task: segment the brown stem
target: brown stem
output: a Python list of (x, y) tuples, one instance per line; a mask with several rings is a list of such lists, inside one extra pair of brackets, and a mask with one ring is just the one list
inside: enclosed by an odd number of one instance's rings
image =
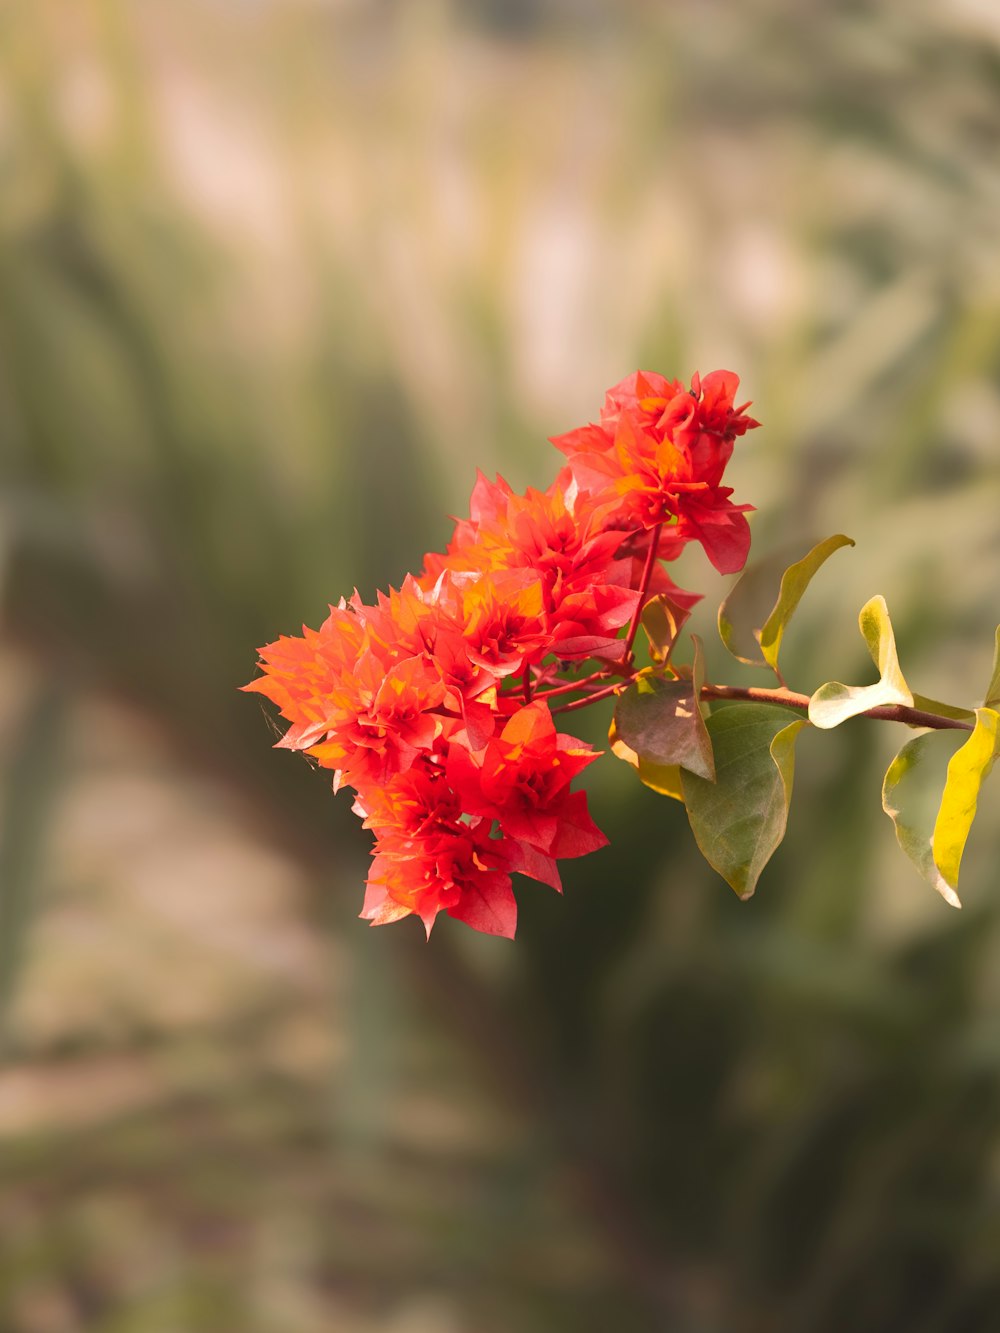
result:
[(619, 692), (625, 688), (635, 677), (633, 676), (593, 692), (584, 697), (556, 707), (552, 709), (552, 713), (571, 711), (588, 705), (600, 699)]
[(790, 690), (786, 687), (774, 688), (744, 687), (704, 684), (700, 693), (703, 699), (734, 699), (775, 704), (807, 711), (810, 697)]
[[(809, 696), (782, 687), (773, 689), (705, 684), (699, 696), (703, 699), (730, 699), (774, 704), (808, 712)], [(973, 724), (964, 720), (948, 718), (912, 707), (900, 705), (877, 706), (859, 715), (866, 718), (904, 723), (911, 726), (935, 729), (957, 729), (972, 732)], [(624, 689), (640, 673), (636, 672), (631, 677), (551, 710), (555, 713), (575, 710)]]
[[(752, 687), (738, 687), (706, 684), (701, 689), (701, 698), (734, 699), (771, 703), (807, 711), (810, 697), (785, 688), (767, 689)], [(937, 729), (957, 729), (972, 731), (974, 725), (964, 720), (948, 718), (939, 715), (903, 705), (886, 705), (873, 708), (859, 715), (876, 720), (901, 722), (913, 726)]]
[(539, 688), (536, 682), (535, 697), (546, 698), (586, 690), (595, 682), (607, 679), (609, 672), (602, 670), (585, 677), (549, 688)]

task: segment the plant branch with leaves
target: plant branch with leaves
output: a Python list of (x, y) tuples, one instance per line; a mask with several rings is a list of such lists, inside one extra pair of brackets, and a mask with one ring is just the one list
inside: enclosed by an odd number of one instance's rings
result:
[[(816, 572), (851, 539), (839, 534), (822, 541), (780, 574), (770, 611), (754, 623), (767, 570), (747, 570), (719, 608), (718, 626), (723, 645), (740, 663), (773, 673), (774, 687), (706, 683), (702, 643), (695, 635), (691, 663), (675, 660), (683, 629), (700, 595), (675, 586), (664, 567), (694, 540), (722, 574), (743, 570), (751, 542), (746, 510), (721, 481), (735, 442), (759, 424), (734, 402), (739, 378), (724, 370), (684, 383), (640, 371), (609, 390), (599, 420), (552, 440), (568, 461), (547, 489), (515, 494), (501, 478), (476, 480), (468, 519), (459, 521), (446, 552), (427, 554), (421, 571), (367, 605), (357, 594), (334, 607), (319, 629), (281, 638), (261, 649), (262, 674), (244, 688), (270, 697), (290, 724), (278, 746), (304, 752), (355, 793), (354, 808), (376, 840), (362, 916), (376, 926), (417, 914), (428, 933), (441, 911), (487, 933), (513, 936), (517, 919), (511, 875), (520, 873), (561, 890), (558, 860), (589, 854), (606, 844), (573, 780), (599, 753), (556, 727), (556, 717), (615, 698), (610, 747), (651, 789), (683, 803), (701, 853), (742, 898), (749, 897), (785, 832), (794, 779), (796, 739), (805, 726), (828, 731), (855, 717), (900, 722), (924, 732), (904, 745), (886, 773), (881, 799), (905, 854), (949, 903), (956, 905), (959, 867), (983, 784), (1000, 748), (1000, 628), (992, 676), (981, 708), (944, 703), (912, 692), (902, 673), (886, 602), (876, 595), (860, 610), (859, 627), (879, 675), (872, 685), (826, 682), (809, 696), (789, 689), (778, 662), (785, 630)], [(650, 664), (639, 666), (634, 649), (642, 628)], [(941, 793), (928, 814), (928, 783)]]

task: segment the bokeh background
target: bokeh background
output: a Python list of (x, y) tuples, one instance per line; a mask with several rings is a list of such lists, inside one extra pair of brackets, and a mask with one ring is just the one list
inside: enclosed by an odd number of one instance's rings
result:
[[(566, 868), (566, 898), (523, 883), (518, 942), (485, 939), (444, 920), (427, 946), (414, 922), (372, 932), (357, 921), (368, 839), (322, 775), (281, 751), (257, 700), (240, 694), (259, 644), (321, 618), (340, 593), (387, 586), (445, 542), (479, 467), (544, 486), (559, 460), (544, 439), (595, 416), (605, 387), (640, 365), (674, 374), (736, 368), (765, 428), (742, 442), (730, 474), (739, 499), (755, 503), (755, 552), (770, 553), (843, 529), (859, 542), (823, 569), (785, 644), (791, 683), (870, 678), (855, 614), (875, 591), (888, 597), (908, 678), (922, 692), (977, 703), (989, 674), (1000, 574), (1000, 13), (989, 0), (616, 0), (7, 0), (0, 11), (0, 415), (2, 560), (0, 890), (0, 1328), (5, 1333), (715, 1333), (996, 1330), (1000, 1313), (1000, 806), (988, 787), (963, 869), (965, 910), (950, 911), (904, 862), (878, 800), (882, 772), (903, 734), (862, 723), (802, 739), (789, 836), (748, 905), (700, 863), (681, 809), (643, 789), (610, 757), (590, 770), (591, 804), (613, 847)], [(704, 636), (726, 584), (690, 551), (678, 579), (705, 591)], [(599, 743), (608, 718), (576, 713), (577, 730)], [(710, 675), (745, 680), (712, 648)]]

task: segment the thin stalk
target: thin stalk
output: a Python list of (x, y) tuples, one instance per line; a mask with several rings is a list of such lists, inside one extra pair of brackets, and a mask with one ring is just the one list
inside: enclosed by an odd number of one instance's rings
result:
[[(700, 691), (700, 699), (730, 699), (774, 704), (808, 712), (809, 696), (782, 687), (773, 689), (705, 684)], [(974, 725), (967, 721), (949, 718), (904, 705), (885, 705), (872, 708), (857, 716), (877, 720), (899, 722), (911, 726), (932, 729), (956, 729), (971, 732)], [(553, 709), (553, 713), (575, 710), (622, 690), (640, 674), (636, 672), (628, 678)]]
[(547, 699), (551, 697), (586, 690), (593, 684), (607, 679), (612, 673), (605, 670), (601, 670), (579, 680), (544, 689), (536, 688), (536, 697)]
[[(809, 703), (809, 696), (785, 688), (767, 689), (752, 687), (738, 687), (706, 684), (701, 689), (701, 699), (734, 699), (772, 703), (801, 710), (807, 712)], [(877, 720), (900, 722), (911, 726), (935, 729), (958, 729), (972, 732), (973, 724), (964, 720), (948, 718), (912, 707), (901, 705), (884, 705), (867, 710), (859, 716)]]
[(623, 660), (629, 660), (641, 616), (646, 600), (658, 549), (659, 541), (663, 525), (661, 521), (654, 529), (646, 559), (641, 576), (639, 598), (626, 638)]
[(585, 697), (558, 706), (552, 709), (553, 714), (570, 711), (583, 707), (622, 690), (630, 684), (634, 676), (620, 681), (589, 694)]

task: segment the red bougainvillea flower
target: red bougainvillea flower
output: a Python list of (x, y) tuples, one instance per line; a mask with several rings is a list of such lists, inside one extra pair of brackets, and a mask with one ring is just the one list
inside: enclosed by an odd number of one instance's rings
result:
[(481, 819), (464, 820), (461, 799), (439, 768), (426, 763), (392, 779), (387, 785), (359, 795), (354, 807), (377, 837), (362, 917), (374, 924), (384, 924), (414, 913), (421, 918), (428, 936), (438, 912), (444, 911), (489, 933), (513, 936), (516, 920), (516, 906), (511, 885), (511, 850), (490, 836), (490, 823)]
[(405, 769), (448, 728), (448, 686), (434, 658), (412, 653), (402, 636), (399, 644), (388, 644), (370, 633), (369, 616), (374, 612), (356, 600), (333, 609), (319, 631), (304, 629), (302, 639), (285, 636), (260, 651), (265, 674), (245, 687), (274, 699), (291, 725), (278, 747), (305, 751), (322, 766), (335, 771), (335, 784), (382, 781), (391, 773)]
[(697, 539), (720, 572), (734, 572), (744, 565), (749, 547), (749, 529), (744, 514), (753, 506), (733, 504), (731, 488), (719, 484), (737, 437), (759, 424), (745, 414), (747, 405), (733, 406), (739, 377), (728, 371), (715, 371), (703, 378), (693, 376), (691, 389), (652, 373), (638, 372), (609, 391), (600, 422), (555, 438), (551, 441), (567, 455), (577, 483), (606, 505), (607, 522), (627, 528), (653, 528), (666, 523), (662, 536), (675, 555), (678, 544)]
[(502, 833), (555, 858), (579, 857), (607, 845), (607, 840), (588, 815), (585, 792), (570, 792), (570, 782), (600, 755), (571, 736), (558, 733), (548, 708), (539, 700), (518, 710), (488, 745), (478, 760), (461, 748), (451, 747), (447, 764), (448, 781), (460, 793), (465, 811), (497, 820)]
[[(471, 811), (464, 777), (454, 784), (451, 774), (433, 762), (425, 762), (393, 778), (386, 786), (359, 793), (354, 807), (377, 837), (362, 917), (380, 925), (414, 913), (422, 919), (427, 935), (441, 910), (487, 933), (513, 936), (516, 923), (516, 906), (509, 876), (517, 871), (561, 890), (554, 856), (543, 852), (529, 842), (504, 837), (488, 814)], [(604, 838), (589, 821), (582, 792), (583, 810), (564, 799), (568, 829), (573, 818), (579, 826), (579, 837), (588, 841), (587, 851), (604, 844)], [(578, 852), (571, 849), (572, 831), (559, 855), (583, 855), (582, 841)]]
[(419, 755), (431, 749), (447, 727), (440, 710), (445, 700), (445, 687), (433, 663), (415, 655), (387, 665), (370, 651), (361, 657), (352, 680), (355, 710), (347, 722), (329, 730), (325, 739), (308, 747), (306, 752), (323, 766), (340, 771), (340, 780), (356, 787), (386, 780), (391, 774), (407, 770)]
[(449, 574), (441, 577), (436, 584), (426, 590), (409, 574), (400, 589), (378, 594), (376, 607), (357, 606), (364, 619), (370, 642), (376, 646), (382, 662), (411, 655), (420, 657), (440, 679), (445, 695), (439, 711), (460, 719), (468, 731), (467, 744), (479, 749), (493, 733), (497, 709), (497, 675), (472, 658), (467, 640), (463, 589), (455, 585)]
[(292, 724), (278, 745), (282, 748), (304, 749), (321, 738), (339, 721), (353, 717), (353, 703), (346, 682), (353, 676), (364, 642), (364, 629), (352, 613), (341, 605), (333, 609), (318, 631), (303, 626), (303, 637), (284, 636), (260, 649), (261, 667), (265, 673), (241, 688), (247, 691), (260, 693), (277, 704), (283, 717)]
[(512, 887), (507, 848), (482, 829), (463, 826), (417, 843), (405, 853), (376, 843), (361, 916), (373, 925), (387, 924), (412, 914), (420, 917), (428, 937), (437, 915), (442, 911), (484, 933), (513, 937), (516, 929), (517, 909)]
[(602, 525), (590, 494), (581, 493), (567, 467), (545, 493), (531, 488), (523, 495), (516, 495), (501, 477), (492, 483), (480, 473), (472, 497), (469, 520), (459, 523), (446, 555), (430, 558), (424, 577), (425, 584), (447, 570), (454, 578), (479, 580), (495, 576), (496, 570), (523, 571), (538, 588), (542, 603), (537, 617), (544, 632), (545, 653), (554, 653), (562, 660), (577, 660), (591, 657), (618, 658), (624, 646), (617, 633), (633, 617), (639, 596), (630, 559), (619, 554), (625, 533)]
[[(517, 912), (511, 878), (516, 872), (561, 890), (558, 859), (582, 856), (607, 844), (573, 782), (598, 754), (557, 729), (550, 707), (574, 707), (614, 690), (607, 679), (628, 679), (636, 619), (647, 599), (663, 592), (686, 611), (699, 597), (676, 586), (662, 566), (697, 539), (718, 569), (731, 572), (744, 564), (750, 534), (743, 511), (721, 480), (736, 439), (757, 424), (734, 401), (738, 378), (721, 370), (685, 385), (649, 372), (637, 372), (609, 391), (599, 421), (555, 440), (569, 461), (547, 489), (516, 494), (504, 480), (477, 477), (467, 518), (458, 522), (445, 553), (426, 555), (422, 572), (367, 604), (357, 594), (333, 607), (319, 629), (281, 637), (260, 650), (261, 676), (242, 688), (272, 699), (289, 725), (278, 746), (303, 752), (356, 793), (355, 809), (376, 839), (362, 915), (375, 926), (416, 914), (428, 932), (441, 911), (485, 933), (513, 936)], [(559, 677), (589, 659), (601, 669), (560, 681)]]
[(544, 624), (544, 591), (539, 577), (530, 570), (509, 570), (503, 572), (491, 571), (464, 583), (462, 606), (465, 627), (463, 631), (470, 659), (499, 680), (522, 672), (528, 663), (540, 662), (551, 645)]

